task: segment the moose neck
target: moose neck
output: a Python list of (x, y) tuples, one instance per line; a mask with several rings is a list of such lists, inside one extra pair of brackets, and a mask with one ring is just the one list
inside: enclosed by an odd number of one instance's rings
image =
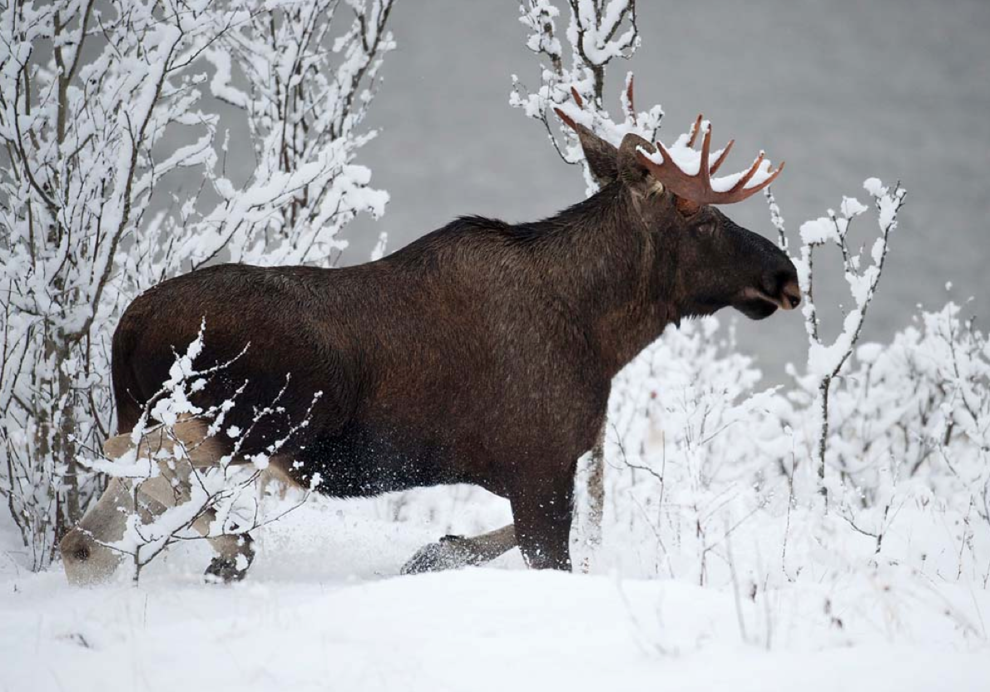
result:
[(572, 306), (574, 320), (596, 345), (605, 374), (611, 378), (662, 333), (667, 324), (678, 319), (674, 285), (674, 260), (672, 250), (658, 245), (657, 236), (647, 228), (628, 190), (619, 184), (610, 184), (592, 197), (545, 222), (550, 228), (546, 243), (541, 244), (541, 266), (550, 268), (545, 274), (562, 300)]

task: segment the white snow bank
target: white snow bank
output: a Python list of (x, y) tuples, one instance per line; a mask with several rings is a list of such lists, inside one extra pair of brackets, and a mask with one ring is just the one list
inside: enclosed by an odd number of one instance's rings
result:
[(882, 571), (841, 581), (807, 580), (775, 586), (752, 602), (744, 592), (738, 607), (730, 585), (704, 588), (684, 581), (633, 579), (525, 571), (515, 550), (493, 567), (411, 577), (394, 576), (403, 560), (424, 541), (436, 538), (439, 526), (373, 519), (356, 503), (321, 501), (307, 506), (260, 536), (261, 554), (247, 582), (230, 587), (201, 584), (199, 576), (208, 554), (203, 544), (174, 552), (136, 588), (121, 584), (92, 589), (70, 588), (59, 571), (33, 575), (14, 568), (16, 555), (0, 562), (0, 690), (209, 690), (213, 692), (263, 690), (581, 690), (638, 689), (827, 690), (983, 690), (990, 675), (986, 636), (961, 628), (961, 609), (990, 614), (990, 593), (958, 584), (928, 585)]

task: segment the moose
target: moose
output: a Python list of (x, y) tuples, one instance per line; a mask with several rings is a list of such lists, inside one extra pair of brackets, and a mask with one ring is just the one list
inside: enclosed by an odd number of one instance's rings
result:
[[(474, 483), (510, 501), (514, 524), (478, 538), (446, 537), (418, 552), (405, 572), (484, 562), (517, 545), (530, 568), (570, 569), (569, 540), (576, 461), (594, 446), (603, 427), (613, 377), (670, 325), (731, 306), (755, 321), (801, 304), (796, 267), (773, 242), (732, 222), (714, 206), (739, 202), (760, 191), (779, 175), (759, 156), (747, 171), (713, 180), (733, 142), (711, 161), (711, 127), (698, 116), (686, 147), (699, 158), (697, 172), (681, 166), (663, 145), (628, 133), (617, 148), (558, 109), (560, 119), (576, 132), (599, 192), (547, 220), (513, 225), (475, 216), (460, 218), (377, 261), (347, 268), (212, 266), (164, 281), (136, 298), (123, 313), (112, 342), (112, 379), (119, 431), (103, 448), (111, 458), (125, 453), (147, 402), (168, 378), (177, 349), (195, 339), (204, 318), (209, 329), (201, 357), (210, 363), (229, 363), (229, 372), (194, 395), (202, 409), (229, 399), (244, 382), (239, 401), (270, 402), (292, 380), (280, 403), (297, 420), (309, 410), (309, 424), (270, 460), (270, 468), (291, 481), (334, 497), (360, 497), (416, 487), (458, 483)], [(122, 536), (131, 487), (118, 478), (59, 545), (66, 573), (73, 583), (90, 583), (110, 576), (121, 558), (106, 545)], [(243, 579), (254, 553), (248, 536), (211, 538), (217, 554), (206, 574), (225, 580)], [(176, 424), (176, 437), (201, 444), (191, 465), (207, 467), (231, 451), (232, 441), (220, 434), (207, 440), (207, 422), (193, 418)], [(146, 482), (138, 489), (148, 499), (143, 511), (159, 512), (176, 502), (175, 468), (168, 482)], [(256, 425), (239, 450), (244, 459), (263, 450), (286, 423), (273, 419)], [(235, 407), (227, 423), (250, 429), (249, 407)], [(204, 515), (194, 527), (205, 534), (212, 518)], [(324, 394), (310, 410), (315, 391)], [(693, 148), (703, 129), (701, 151)]]

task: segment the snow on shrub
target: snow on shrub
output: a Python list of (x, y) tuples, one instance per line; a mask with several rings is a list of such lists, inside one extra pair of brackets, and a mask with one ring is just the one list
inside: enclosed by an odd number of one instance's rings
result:
[[(0, 9), (0, 132), (6, 164), (0, 167), (0, 493), (39, 569), (53, 557), (56, 538), (74, 524), (100, 489), (101, 479), (77, 463), (80, 454), (92, 457), (116, 428), (110, 386), (110, 344), (113, 327), (131, 298), (167, 278), (222, 258), (259, 264), (302, 263), (331, 266), (345, 247), (337, 232), (358, 213), (381, 214), (388, 194), (370, 187), (370, 171), (353, 160), (374, 133), (360, 127), (374, 97), (379, 67), (395, 43), (386, 28), (393, 0), (270, 0), (228, 0), (171, 4), (148, 0), (115, 0), (104, 3), (59, 0), (45, 3), (7, 2)], [(230, 133), (222, 127), (220, 100), (230, 105), (250, 135), (236, 145), (254, 151), (255, 169), (227, 172)]]
[[(248, 382), (244, 382), (230, 399), (202, 408), (191, 401), (217, 377), (222, 377), (234, 360), (198, 370), (195, 362), (204, 347), (205, 319), (196, 339), (176, 359), (162, 388), (147, 402), (137, 425), (128, 435), (131, 447), (117, 459), (80, 457), (80, 463), (91, 470), (123, 481), (133, 495), (132, 507), (147, 510), (130, 513), (122, 539), (100, 544), (128, 557), (133, 582), (138, 583), (142, 570), (169, 546), (180, 541), (231, 536), (248, 538), (248, 533), (276, 519), (304, 503), (309, 494), (305, 491), (294, 505), (275, 509), (261, 502), (257, 482), (268, 467), (269, 460), (300, 430), (309, 425), (311, 410), (323, 394), (317, 391), (302, 421), (286, 421), (285, 432), (277, 439), (263, 440), (264, 452), (245, 457), (241, 452), (244, 442), (263, 420), (286, 415), (279, 402), (291, 385), (290, 377), (272, 402), (252, 405), (252, 420), (245, 430), (225, 424), (232, 410), (244, 404), (237, 401)], [(234, 440), (229, 452), (205, 466), (199, 462), (197, 452), (219, 437)], [(150, 509), (148, 505), (161, 503), (153, 494), (144, 492), (146, 484), (161, 478), (167, 481), (174, 496), (170, 504)], [(177, 432), (178, 426), (196, 423), (206, 434), (191, 440)], [(201, 526), (203, 520), (209, 520), (204, 531)]]

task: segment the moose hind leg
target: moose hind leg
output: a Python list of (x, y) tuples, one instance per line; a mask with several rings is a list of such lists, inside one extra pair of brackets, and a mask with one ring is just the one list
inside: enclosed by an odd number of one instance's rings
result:
[[(172, 459), (167, 463), (159, 463), (161, 475), (143, 482), (138, 489), (142, 495), (155, 501), (164, 509), (189, 501), (192, 476), (196, 469), (213, 467), (223, 454), (223, 450), (217, 447), (214, 440), (205, 438), (205, 425), (199, 420), (185, 420), (175, 424), (172, 434), (186, 450), (185, 459)], [(235, 535), (224, 535), (206, 538), (217, 553), (205, 573), (208, 579), (229, 582), (243, 579), (254, 558), (253, 539), (246, 533)], [(141, 443), (140, 455), (153, 456), (163, 449), (174, 447), (175, 441), (161, 433), (150, 433)], [(119, 435), (107, 441), (104, 446), (105, 453), (112, 458), (119, 457), (134, 447), (129, 435)], [(209, 535), (211, 526), (216, 517), (212, 510), (206, 510), (192, 523), (192, 528), (205, 537)]]
[[(249, 534), (242, 534), (227, 534), (206, 538), (217, 554), (212, 560), (205, 573), (207, 580), (229, 582), (243, 580), (255, 556), (253, 540)], [(164, 475), (149, 480), (142, 483), (139, 490), (141, 494), (160, 504), (163, 510), (186, 501), (189, 496), (189, 478), (187, 470), (175, 485)], [(192, 528), (204, 537), (209, 536), (211, 526), (217, 517), (212, 510), (205, 510), (192, 525)], [(170, 469), (170, 473), (178, 475), (182, 470), (182, 465), (178, 463), (176, 472)]]
[(450, 535), (444, 536), (437, 542), (423, 547), (402, 567), (401, 574), (414, 574), (432, 571), (439, 571), (483, 564), (492, 560), (516, 546), (515, 528), (513, 523), (493, 531), (474, 537)]
[[(233, 545), (226, 546), (221, 550), (216, 550), (219, 554), (212, 559), (204, 574), (207, 579), (228, 583), (243, 580), (254, 559), (255, 553), (253, 546), (253, 540), (247, 532), (236, 536), (227, 535), (222, 538), (234, 539)], [(210, 543), (217, 549), (216, 539), (212, 539)]]

